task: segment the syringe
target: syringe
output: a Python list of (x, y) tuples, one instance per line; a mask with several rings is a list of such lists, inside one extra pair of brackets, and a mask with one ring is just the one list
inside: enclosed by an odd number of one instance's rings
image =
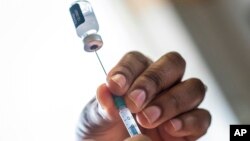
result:
[[(70, 8), (70, 12), (77, 32), (77, 35), (83, 40), (84, 44), (84, 50), (87, 52), (95, 52), (98, 59), (106, 76), (107, 76), (107, 74), (101, 61), (96, 51), (101, 48), (103, 44), (101, 36), (97, 34), (99, 27), (97, 20), (91, 5), (87, 0), (78, 0), (72, 4)], [(124, 100), (123, 97), (113, 95), (113, 97), (115, 104), (119, 111), (119, 114), (130, 136), (133, 136), (141, 133), (138, 126), (133, 117), (129, 109), (127, 108)]]
[[(130, 136), (132, 136), (136, 135), (141, 134), (140, 130), (133, 116), (130, 111), (126, 106), (125, 102), (122, 96), (116, 96), (114, 95), (112, 96), (116, 106), (118, 108), (119, 112), (119, 114)], [(106, 76), (107, 76), (106, 70), (105, 69), (99, 56), (97, 52), (95, 50), (96, 55), (101, 66)]]

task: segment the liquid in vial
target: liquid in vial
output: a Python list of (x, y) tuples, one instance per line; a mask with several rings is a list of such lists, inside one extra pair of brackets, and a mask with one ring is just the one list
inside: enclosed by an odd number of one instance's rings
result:
[(99, 25), (93, 10), (91, 5), (88, 1), (84, 0), (78, 0), (71, 5), (70, 10), (71, 16), (73, 20), (76, 30), (78, 36), (83, 39), (84, 45), (84, 50), (88, 52), (96, 51), (97, 50), (102, 47), (103, 42), (102, 41), (101, 36), (96, 33), (99, 31)]

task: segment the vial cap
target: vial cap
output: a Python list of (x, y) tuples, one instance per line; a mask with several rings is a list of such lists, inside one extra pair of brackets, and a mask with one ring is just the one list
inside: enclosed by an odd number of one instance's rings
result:
[(84, 44), (84, 50), (88, 52), (93, 52), (98, 50), (102, 47), (103, 43), (101, 36), (97, 34), (89, 34), (91, 35), (87, 35), (83, 40)]

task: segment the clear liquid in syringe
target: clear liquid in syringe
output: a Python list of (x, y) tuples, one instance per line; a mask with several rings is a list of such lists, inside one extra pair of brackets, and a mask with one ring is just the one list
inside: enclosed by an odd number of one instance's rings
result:
[(132, 136), (136, 135), (141, 134), (140, 130), (131, 113), (128, 109), (129, 108), (123, 107), (121, 108), (119, 108), (119, 113), (130, 135), (131, 136)]

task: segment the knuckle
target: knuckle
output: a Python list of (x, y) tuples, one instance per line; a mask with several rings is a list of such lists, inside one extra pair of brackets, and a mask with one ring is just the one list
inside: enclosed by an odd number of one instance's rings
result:
[(143, 54), (137, 51), (131, 51), (125, 54), (127, 55), (124, 56), (145, 56)]
[(198, 128), (197, 130), (199, 130), (203, 136), (206, 132), (207, 132), (208, 128), (209, 127), (207, 123), (203, 122), (205, 123), (201, 123), (201, 124)]
[(141, 53), (137, 51), (130, 51), (132, 52), (128, 52), (125, 56), (125, 58), (128, 58), (130, 60), (134, 60), (134, 59), (143, 65), (148, 66), (153, 62), (148, 58), (146, 57)]
[(193, 135), (188, 137), (187, 138), (188, 141), (192, 141), (196, 140), (200, 137), (206, 134), (209, 127), (211, 123), (211, 117), (210, 112), (204, 109), (196, 109), (196, 110), (187, 116), (185, 118), (185, 123), (188, 124), (188, 130), (192, 130), (194, 132), (190, 133)]
[(173, 63), (173, 64), (182, 68), (185, 68), (186, 64), (186, 62), (180, 54), (176, 52), (171, 52), (163, 56), (167, 57), (165, 58), (169, 60)]
[(127, 78), (128, 82), (130, 82), (135, 79), (136, 75), (137, 76), (151, 64), (151, 60), (146, 57), (141, 53), (137, 51), (132, 51), (127, 53), (126, 53), (118, 63), (108, 74), (109, 77), (113, 76), (115, 74), (122, 74)]
[[(143, 69), (147, 68), (150, 64), (150, 62), (151, 60), (146, 57), (141, 53), (136, 51), (131, 51), (124, 55), (124, 56), (121, 61), (120, 59), (119, 65), (120, 69), (118, 69), (116, 73), (121, 73), (127, 76), (128, 77), (132, 77), (139, 73), (137, 72), (142, 70), (141, 69)], [(138, 69), (139, 67), (140, 69)]]
[(211, 115), (207, 110), (203, 109), (199, 109), (198, 111), (197, 109), (197, 114), (192, 115), (196, 118), (196, 122), (199, 121), (198, 125), (197, 123), (196, 126), (197, 124), (196, 130), (201, 132), (202, 134), (207, 132), (207, 130), (209, 127), (211, 123)]
[[(134, 67), (130, 67), (133, 66), (131, 62), (129, 61), (124, 61), (119, 64), (121, 68), (121, 69), (116, 72), (116, 73), (120, 73), (124, 75), (127, 77), (132, 76), (134, 75), (136, 71)], [(124, 74), (124, 72), (128, 72), (126, 73)]]
[(176, 95), (172, 94), (168, 95), (170, 96), (170, 101), (173, 106), (175, 110), (175, 111), (182, 112), (183, 111), (183, 107), (181, 103), (180, 98)]
[[(208, 128), (208, 127), (206, 122), (201, 122), (203, 123), (197, 124), (197, 128), (196, 126), (197, 129), (196, 130), (201, 132), (202, 134), (206, 132)], [(196, 120), (197, 120), (197, 119), (196, 118)]]
[(146, 80), (147, 81), (148, 81), (155, 85), (157, 89), (162, 87), (163, 86), (163, 82), (162, 77), (160, 72), (153, 69), (146, 71), (143, 76)]
[(201, 109), (202, 113), (203, 114), (205, 118), (202, 118), (206, 121), (204, 121), (202, 126), (206, 131), (211, 124), (212, 118), (212, 117), (209, 111), (205, 110), (206, 109)]
[(201, 98), (204, 98), (205, 97), (205, 93), (206, 89), (204, 84), (200, 79), (196, 78), (193, 78), (189, 79), (189, 82), (192, 87), (199, 92), (197, 93), (200, 94)]

